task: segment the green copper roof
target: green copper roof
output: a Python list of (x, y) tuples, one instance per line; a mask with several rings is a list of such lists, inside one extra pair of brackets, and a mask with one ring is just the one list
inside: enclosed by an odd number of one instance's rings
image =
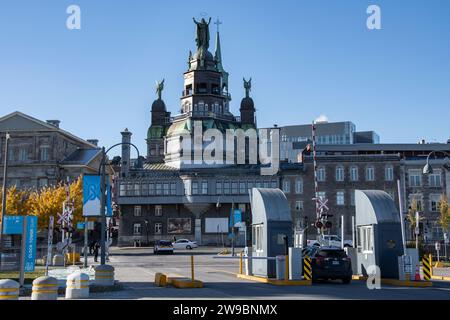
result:
[[(210, 129), (217, 129), (224, 133), (228, 129), (233, 129), (233, 130), (241, 128), (245, 130), (251, 128), (255, 129), (254, 125), (249, 124), (239, 125), (235, 123), (230, 122), (216, 119), (207, 119), (203, 120), (194, 120), (202, 122), (202, 127), (203, 131)], [(177, 135), (181, 134), (186, 131), (192, 133), (194, 124), (192, 119), (189, 118), (184, 120), (174, 123), (168, 128), (167, 133), (168, 136), (173, 135)]]
[(147, 137), (147, 139), (155, 139), (162, 138), (165, 134), (165, 128), (161, 126), (150, 126), (148, 130)]

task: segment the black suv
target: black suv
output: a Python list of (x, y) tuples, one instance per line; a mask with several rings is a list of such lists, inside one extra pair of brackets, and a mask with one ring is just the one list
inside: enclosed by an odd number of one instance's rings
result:
[(328, 280), (329, 279), (335, 280), (336, 279), (341, 279), (344, 284), (349, 284), (352, 279), (352, 273), (351, 261), (343, 249), (335, 247), (311, 247), (303, 251), (303, 253), (311, 258), (312, 266), (312, 280), (315, 282), (320, 279)]

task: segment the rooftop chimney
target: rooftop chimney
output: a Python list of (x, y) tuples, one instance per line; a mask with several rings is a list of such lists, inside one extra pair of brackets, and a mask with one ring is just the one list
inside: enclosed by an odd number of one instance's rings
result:
[(98, 146), (98, 144), (99, 140), (97, 139), (88, 139), (87, 142), (89, 142), (89, 143), (94, 145), (97, 146)]
[(47, 120), (47, 122), (46, 120), (47, 124), (51, 125), (57, 128), (59, 128), (60, 122), (59, 120)]

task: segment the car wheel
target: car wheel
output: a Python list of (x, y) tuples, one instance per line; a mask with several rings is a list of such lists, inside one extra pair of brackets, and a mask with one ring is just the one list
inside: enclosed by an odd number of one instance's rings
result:
[(350, 283), (352, 279), (351, 277), (346, 277), (348, 278), (343, 278), (342, 280), (343, 284), (350, 284)]
[(192, 250), (192, 248), (189, 244), (188, 246), (187, 244), (186, 249), (191, 250)]

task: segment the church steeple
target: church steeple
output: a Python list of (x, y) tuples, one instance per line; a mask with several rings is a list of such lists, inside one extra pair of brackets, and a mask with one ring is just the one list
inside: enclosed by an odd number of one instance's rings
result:
[[(222, 75), (222, 90), (225, 94), (229, 94), (228, 89), (228, 78), (229, 74), (224, 70), (222, 63), (222, 57), (221, 48), (220, 35), (219, 28), (222, 23), (218, 18), (214, 23), (217, 27), (216, 36), (216, 43), (214, 60), (215, 60), (217, 71), (219, 71)], [(231, 100), (231, 97), (228, 98)]]

